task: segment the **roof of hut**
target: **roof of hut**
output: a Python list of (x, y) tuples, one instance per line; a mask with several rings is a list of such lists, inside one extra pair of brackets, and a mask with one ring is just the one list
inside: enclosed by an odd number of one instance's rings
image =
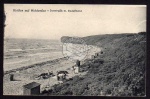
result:
[(41, 85), (41, 84), (34, 82), (32, 82), (23, 86), (26, 88), (31, 89), (36, 87), (40, 85)]

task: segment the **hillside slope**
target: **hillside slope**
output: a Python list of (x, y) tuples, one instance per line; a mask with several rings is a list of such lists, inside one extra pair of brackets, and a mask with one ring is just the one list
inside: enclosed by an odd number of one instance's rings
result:
[(77, 76), (72, 79), (66, 81), (62, 84), (60, 84), (54, 85), (52, 89), (47, 92), (43, 93), (43, 95), (101, 95), (122, 96), (145, 96), (145, 78), (146, 56), (146, 33), (142, 32), (143, 33), (133, 34), (118, 34), (100, 35), (85, 37), (83, 37), (83, 38), (87, 44), (91, 45), (95, 45), (103, 48), (103, 53), (97, 57), (98, 58), (86, 60), (85, 64), (81, 65), (81, 72), (85, 71), (89, 71), (88, 72), (84, 77), (81, 77)]

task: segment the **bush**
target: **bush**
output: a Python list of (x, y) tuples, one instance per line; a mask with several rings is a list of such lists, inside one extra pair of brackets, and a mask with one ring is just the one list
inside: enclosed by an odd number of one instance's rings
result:
[[(145, 96), (145, 78), (144, 73), (145, 75), (146, 55), (144, 49), (146, 49), (144, 45), (139, 43), (140, 42), (146, 39), (144, 35), (146, 34), (144, 33), (140, 33), (138, 34), (121, 34), (105, 35), (101, 35), (85, 37), (83, 39), (88, 43), (86, 44), (100, 45), (104, 50), (103, 49), (103, 54), (99, 56), (95, 59), (90, 60), (85, 60), (85, 64), (81, 65), (82, 72), (83, 71), (88, 71), (86, 75), (82, 78), (78, 76), (73, 77), (73, 79), (65, 82), (61, 85), (55, 85), (54, 90), (48, 95), (101, 95), (100, 92), (101, 90), (104, 94), (108, 95), (117, 96)], [(137, 40), (134, 40), (136, 36)]]

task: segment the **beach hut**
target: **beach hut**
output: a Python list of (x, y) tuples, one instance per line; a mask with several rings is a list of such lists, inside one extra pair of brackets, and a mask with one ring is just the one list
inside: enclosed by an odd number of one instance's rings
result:
[(23, 86), (23, 95), (39, 95), (40, 93), (40, 86), (41, 84), (35, 82), (31, 82), (31, 83), (24, 85)]
[(57, 76), (57, 80), (60, 81), (62, 81), (66, 79), (66, 78), (65, 74), (58, 74)]
[(68, 73), (67, 71), (61, 71), (57, 72), (57, 79), (58, 81), (62, 81), (65, 80)]
[(78, 59), (76, 62), (77, 67), (78, 66), (80, 66), (80, 61)]
[(92, 59), (96, 58), (93, 54), (91, 57)]
[(60, 81), (64, 81), (66, 78), (65, 74), (61, 73), (63, 74), (58, 74), (57, 76), (57, 80)]
[(77, 65), (73, 66), (74, 73), (79, 73), (80, 65), (80, 61), (78, 60), (77, 59), (76, 64)]
[(75, 75), (77, 73), (79, 73), (79, 68), (80, 70), (79, 66), (74, 66), (74, 71)]
[(100, 54), (96, 53), (95, 52), (95, 56), (98, 56)]
[(14, 74), (10, 74), (10, 81), (14, 81)]

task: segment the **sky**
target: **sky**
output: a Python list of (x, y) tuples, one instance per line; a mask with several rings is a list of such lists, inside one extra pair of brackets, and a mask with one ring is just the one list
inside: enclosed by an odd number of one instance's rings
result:
[[(4, 35), (4, 37), (13, 38), (19, 38), (50, 39), (59, 39), (63, 36), (77, 36), (81, 37), (93, 35), (106, 34), (127, 33), (137, 33), (142, 31), (146, 31), (146, 5), (87, 5), (68, 4), (70, 5), (62, 4), (10, 4), (5, 4), (4, 6), (4, 10), (6, 15), (6, 19), (5, 23), (6, 25)], [(13, 12), (13, 9), (28, 10), (35, 9), (42, 10), (40, 9), (47, 10), (78, 10), (82, 10), (82, 12), (48, 12), (50, 11), (44, 12)]]

